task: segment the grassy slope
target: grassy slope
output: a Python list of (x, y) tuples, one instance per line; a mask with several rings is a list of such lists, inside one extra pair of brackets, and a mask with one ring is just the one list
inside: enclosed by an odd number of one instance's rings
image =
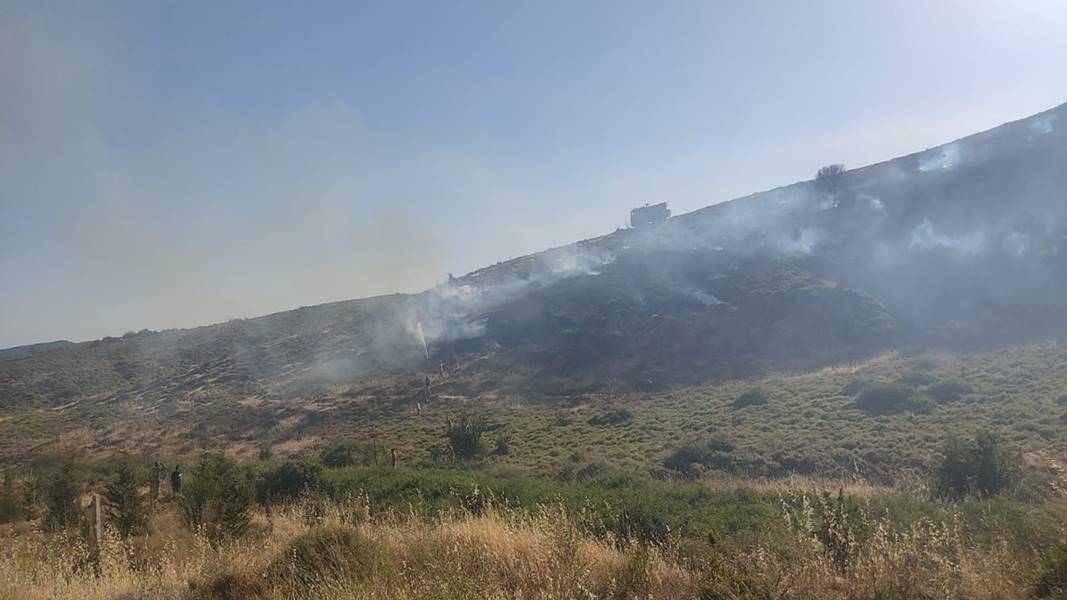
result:
[[(1067, 393), (1067, 346), (1049, 343), (974, 355), (886, 354), (865, 363), (804, 374), (774, 376), (766, 379), (684, 389), (663, 394), (576, 398), (574, 406), (447, 401), (426, 403), (420, 416), (404, 409), (380, 411), (371, 405), (343, 406), (336, 411), (352, 415), (338, 420), (327, 418), (329, 435), (352, 435), (400, 448), (407, 461), (425, 458), (424, 448), (439, 442), (444, 416), (485, 411), (508, 435), (511, 453), (492, 461), (553, 476), (572, 463), (600, 462), (619, 468), (641, 472), (657, 469), (673, 449), (690, 442), (705, 442), (712, 436), (734, 443), (737, 455), (750, 455), (772, 466), (786, 459), (811, 462), (817, 474), (838, 477), (853, 475), (880, 481), (924, 469), (949, 434), (969, 435), (982, 427), (1000, 431), (1014, 448), (1051, 458), (1064, 456), (1067, 407), (1056, 401)], [(856, 378), (893, 381), (919, 371), (938, 381), (960, 380), (974, 390), (956, 401), (936, 404), (930, 412), (874, 416), (854, 409), (854, 398), (842, 390)], [(766, 390), (769, 400), (767, 405), (733, 408), (733, 402), (754, 385)], [(621, 408), (631, 411), (633, 419), (616, 425), (594, 426), (588, 420)]]
[[(434, 396), (427, 401), (421, 384), (409, 377), (374, 379), (312, 391), (294, 403), (288, 395), (243, 398), (205, 396), (197, 400), (147, 409), (142, 403), (83, 403), (66, 410), (28, 409), (7, 412), (0, 422), (0, 451), (9, 460), (26, 459), (55, 441), (99, 459), (120, 449), (188, 457), (208, 448), (223, 449), (238, 457), (252, 458), (265, 446), (277, 456), (313, 454), (332, 437), (348, 436), (397, 449), (400, 464), (412, 466), (429, 462), (429, 447), (442, 444), (445, 419), (484, 413), (496, 428), (484, 436), (489, 448), (500, 433), (507, 436), (510, 453), (486, 458), (487, 465), (516, 468), (535, 475), (557, 477), (596, 463), (640, 473), (661, 473), (663, 460), (684, 444), (703, 444), (713, 438), (733, 444), (737, 476), (782, 475), (792, 471), (827, 477), (887, 482), (923, 473), (947, 436), (988, 428), (1000, 432), (1012, 448), (1029, 453), (1032, 462), (1048, 463), (1067, 452), (1067, 344), (1051, 342), (966, 355), (892, 352), (864, 362), (808, 373), (775, 375), (761, 380), (739, 381), (646, 394), (597, 394), (535, 402), (476, 391), (479, 384), (456, 375), (434, 382)], [(960, 381), (971, 390), (956, 400), (930, 402), (930, 411), (875, 415), (856, 410), (852, 383), (904, 380), (920, 380), (913, 388), (920, 399), (935, 382)], [(738, 408), (733, 402), (755, 386), (765, 391), (768, 403)], [(624, 408), (631, 415), (599, 424), (589, 422)]]

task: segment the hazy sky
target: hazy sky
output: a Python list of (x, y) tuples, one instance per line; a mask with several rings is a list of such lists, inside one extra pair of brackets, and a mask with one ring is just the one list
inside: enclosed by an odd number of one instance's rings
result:
[(612, 231), (626, 222), (631, 206), (665, 199), (677, 213), (806, 178), (830, 161), (857, 167), (943, 142), (1067, 102), (1067, 1), (964, 1), (510, 2), (49, 2), (0, 0), (0, 347), (61, 338), (83, 340), (140, 329), (198, 325), (335, 300), (399, 291), (416, 291), (489, 263)]

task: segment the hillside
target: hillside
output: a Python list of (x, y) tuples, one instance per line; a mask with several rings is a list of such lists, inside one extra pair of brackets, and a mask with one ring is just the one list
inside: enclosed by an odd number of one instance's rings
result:
[[(658, 226), (627, 230), (486, 267), (423, 292), (333, 303), (187, 330), (146, 331), (82, 343), (57, 342), (0, 350), (0, 597), (24, 598), (842, 598), (1062, 598), (1067, 585), (1067, 544), (1062, 542), (1067, 463), (1067, 116), (1066, 106), (907, 157), (829, 175), (677, 216)], [(89, 497), (104, 497), (99, 539), (89, 535)]]
[[(355, 427), (378, 427), (409, 416), (413, 407), (439, 417), (485, 404), (497, 415), (532, 403), (545, 416), (602, 402), (667, 411), (686, 405), (679, 398), (729, 395), (767, 377), (773, 382), (840, 364), (862, 365), (886, 352), (927, 347), (934, 356), (992, 356), (1008, 345), (1033, 348), (1040, 372), (1032, 373), (1057, 398), (1061, 373), (1043, 354), (1059, 352), (1067, 307), (1067, 113), (1065, 106), (916, 154), (846, 172), (832, 181), (802, 182), (681, 215), (655, 228), (626, 230), (487, 267), (423, 292), (334, 303), (194, 329), (139, 333), (53, 348), (6, 351), (0, 361), (0, 426), (8, 435), (1, 459), (17, 460), (55, 441), (103, 451), (116, 445), (177, 453), (218, 445), (240, 454), (277, 443), (283, 453), (313, 448), (325, 434)], [(824, 411), (815, 401), (835, 397), (836, 378), (819, 392), (798, 392), (798, 414)], [(854, 459), (821, 447), (809, 457), (820, 470), (837, 471)], [(422, 460), (414, 432), (394, 433), (381, 433)], [(870, 473), (917, 465), (926, 450), (922, 444), (892, 467), (871, 466)], [(778, 465), (749, 469), (769, 475), (795, 471), (772, 450), (763, 453)], [(997, 402), (1014, 387), (986, 387), (978, 402)], [(662, 444), (679, 445), (685, 429), (672, 432)]]

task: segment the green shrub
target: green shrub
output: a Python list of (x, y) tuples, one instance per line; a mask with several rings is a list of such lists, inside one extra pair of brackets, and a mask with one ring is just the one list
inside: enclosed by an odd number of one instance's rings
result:
[(1031, 587), (1031, 594), (1037, 598), (1067, 598), (1067, 542), (1061, 542), (1039, 565), (1036, 572), (1035, 580)]
[(1002, 443), (996, 435), (990, 432), (980, 432), (972, 441), (953, 437), (942, 449), (943, 457), (935, 472), (934, 489), (940, 495), (953, 498), (963, 498), (969, 495), (988, 497), (1007, 490), (1019, 480), (1021, 469), (1021, 457), (1003, 447)]
[(871, 523), (854, 497), (840, 489), (835, 497), (825, 490), (820, 494), (794, 491), (783, 498), (783, 506), (788, 516), (788, 522), (801, 537), (818, 541), (840, 575), (845, 575), (854, 565), (857, 551), (861, 549), (862, 543), (869, 533)]
[(648, 597), (651, 584), (651, 558), (650, 551), (646, 546), (632, 542), (627, 549), (624, 561), (618, 567), (612, 579), (610, 598), (621, 600), (636, 598)]
[(935, 360), (930, 358), (920, 359), (916, 364), (915, 362), (914, 368), (919, 371), (930, 371), (936, 369), (939, 363)]
[(10, 471), (5, 471), (0, 486), (0, 524), (5, 523), (9, 523), (22, 520), (26, 518), (25, 511), (18, 493), (13, 476)]
[(913, 388), (897, 383), (885, 383), (881, 384), (874, 384), (864, 388), (855, 401), (856, 408), (869, 414), (876, 415), (892, 414), (904, 411), (920, 412), (928, 408), (917, 396)]
[(769, 398), (766, 392), (760, 388), (752, 388), (741, 394), (732, 404), (732, 408), (737, 409), (752, 406), (764, 405), (769, 402)]
[(749, 600), (770, 600), (776, 597), (768, 587), (766, 579), (759, 574), (746, 572), (746, 562), (732, 560), (715, 547), (712, 538), (711, 548), (704, 559), (705, 568), (701, 569), (695, 597), (701, 600), (722, 600), (726, 599)]
[(482, 435), (488, 428), (485, 417), (469, 417), (465, 416), (456, 422), (448, 421), (445, 435), (448, 441), (448, 446), (454, 458), (458, 460), (469, 460), (481, 457), (484, 453), (484, 448), (481, 441)]
[(281, 465), (262, 474), (256, 485), (256, 498), (260, 503), (283, 502), (292, 500), (320, 488), (323, 476), (323, 470), (321, 465), (304, 461), (287, 461)]
[(722, 437), (714, 436), (708, 440), (707, 446), (710, 450), (729, 453), (735, 449), (735, 445), (727, 439)]
[(203, 530), (212, 544), (242, 535), (249, 527), (254, 496), (253, 486), (246, 472), (242, 471), (235, 462), (218, 453), (206, 453), (201, 458), (193, 474), (192, 480), (184, 487), (183, 510), (186, 522), (193, 528)]
[(627, 540), (647, 543), (662, 544), (666, 542), (671, 531), (668, 521), (670, 517), (659, 499), (652, 497), (633, 494), (619, 499), (617, 504), (605, 507), (598, 516), (603, 533), (607, 533), (617, 540), (623, 541)]
[(961, 397), (974, 391), (972, 387), (962, 382), (954, 380), (949, 380), (936, 383), (927, 388), (926, 393), (932, 398), (938, 402), (943, 403), (958, 401)]
[(133, 465), (128, 462), (124, 462), (119, 465), (115, 480), (108, 484), (105, 493), (106, 498), (114, 513), (114, 521), (119, 534), (123, 539), (135, 534), (141, 533), (147, 528), (147, 514), (144, 509), (144, 504), (139, 489), (144, 478), (136, 471)]
[(864, 378), (858, 377), (849, 381), (842, 389), (842, 394), (849, 396), (854, 396), (870, 385), (870, 381)]
[(929, 373), (918, 371), (914, 371), (901, 376), (897, 381), (903, 385), (914, 386), (916, 387), (929, 385), (937, 381), (936, 377)]
[(619, 425), (632, 421), (633, 415), (629, 410), (623, 409), (619, 409), (613, 411), (591, 417), (587, 422), (591, 425), (601, 427)]
[(45, 529), (51, 531), (57, 531), (80, 526), (83, 520), (80, 508), (80, 498), (82, 487), (82, 482), (73, 459), (66, 457), (60, 460), (56, 467), (45, 474), (39, 483), (42, 492), (46, 510), (44, 518)]
[(859, 507), (854, 497), (845, 495), (840, 488), (836, 500), (830, 498), (829, 492), (824, 492), (821, 501), (814, 504), (817, 518), (816, 536), (819, 540), (841, 574), (845, 574), (852, 565), (857, 543), (858, 529), (863, 520)]
[(361, 583), (372, 580), (386, 563), (385, 554), (380, 544), (349, 524), (316, 527), (294, 539), (282, 555), (275, 559), (267, 569), (268, 578), (283, 586), (298, 589), (308, 589), (333, 581), (343, 580), (348, 582)]
[(202, 588), (192, 590), (191, 599), (218, 600), (269, 600), (274, 597), (263, 580), (256, 574), (237, 572), (226, 572), (216, 577)]
[(694, 469), (694, 465), (703, 467), (709, 455), (709, 451), (705, 447), (691, 445), (687, 445), (673, 451), (663, 462), (664, 467), (683, 473), (689, 476), (696, 475), (699, 471)]
[(333, 442), (321, 451), (319, 457), (320, 463), (329, 468), (339, 468), (353, 466), (364, 466), (377, 465), (384, 461), (388, 453), (385, 447), (379, 444), (350, 439), (344, 439)]
[(713, 437), (704, 445), (690, 444), (677, 449), (670, 454), (663, 462), (664, 467), (683, 473), (690, 477), (696, 476), (705, 468), (732, 471), (736, 469), (737, 465), (735, 460), (730, 454), (734, 449), (734, 445), (725, 439)]
[(493, 454), (499, 456), (509, 455), (510, 449), (508, 438), (506, 434), (502, 433), (497, 437)]

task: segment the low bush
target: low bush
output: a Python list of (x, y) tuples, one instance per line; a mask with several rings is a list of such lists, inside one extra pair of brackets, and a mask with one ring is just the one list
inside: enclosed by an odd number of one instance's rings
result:
[(72, 458), (66, 457), (61, 459), (55, 467), (44, 474), (39, 483), (45, 505), (44, 526), (46, 530), (55, 531), (81, 526), (83, 520), (80, 508), (80, 499), (82, 488), (82, 479)]
[(1067, 598), (1067, 542), (1060, 542), (1052, 551), (1039, 565), (1036, 572), (1035, 580), (1031, 587), (1031, 594), (1037, 598)]
[(13, 477), (10, 471), (5, 471), (0, 486), (0, 524), (14, 522), (26, 518), (26, 512)]
[(502, 456), (508, 455), (510, 451), (510, 447), (507, 435), (502, 433), (497, 437), (493, 455)]
[(858, 377), (850, 380), (842, 389), (842, 394), (849, 396), (855, 396), (868, 386), (871, 382), (864, 378)]
[(282, 586), (292, 589), (307, 589), (336, 581), (359, 583), (371, 581), (386, 563), (386, 556), (380, 544), (350, 525), (336, 524), (317, 527), (297, 537), (291, 542), (282, 555), (275, 559), (267, 569), (267, 577)]
[(251, 513), (255, 498), (253, 485), (247, 472), (239, 467), (235, 462), (218, 453), (208, 453), (202, 456), (193, 474), (192, 480), (185, 486), (182, 502), (184, 517), (189, 526), (203, 531), (212, 543), (243, 535), (250, 525)]
[(723, 437), (714, 436), (708, 440), (707, 446), (710, 450), (729, 453), (735, 450), (735, 445), (729, 440)]
[(238, 572), (227, 572), (218, 576), (206, 585), (198, 588), (193, 588), (190, 597), (194, 599), (213, 600), (270, 600), (274, 598), (265, 582), (258, 575)]
[(904, 411), (921, 412), (928, 409), (928, 405), (917, 395), (914, 389), (898, 383), (872, 384), (862, 390), (855, 401), (856, 408), (869, 414), (876, 415), (882, 415), (898, 413)]
[(950, 440), (942, 449), (942, 459), (935, 472), (934, 488), (936, 493), (946, 497), (959, 499), (971, 495), (988, 497), (1007, 490), (1020, 480), (1022, 459), (1019, 455), (1005, 448), (999, 438), (991, 432), (981, 432), (972, 441), (956, 438)]
[(933, 384), (926, 389), (926, 393), (933, 399), (938, 402), (943, 403), (958, 401), (961, 397), (974, 391), (970, 385), (956, 380), (948, 380)]
[(482, 442), (482, 435), (488, 428), (485, 417), (469, 417), (465, 416), (457, 421), (448, 421), (445, 435), (448, 441), (448, 446), (455, 460), (469, 460), (481, 457), (484, 453), (484, 448)]
[(750, 406), (766, 405), (769, 401), (769, 396), (762, 388), (752, 388), (742, 394), (732, 403), (732, 407), (736, 409), (744, 408)]
[(612, 411), (594, 416), (589, 419), (588, 423), (593, 426), (602, 427), (624, 424), (632, 420), (633, 414), (628, 410), (622, 409)]
[(290, 501), (319, 488), (322, 480), (323, 470), (321, 465), (305, 461), (288, 461), (278, 466), (262, 472), (256, 482), (256, 500), (261, 504)]
[(713, 469), (725, 471), (735, 471), (738, 465), (734, 457), (730, 454), (734, 449), (734, 445), (725, 439), (714, 437), (704, 445), (690, 444), (677, 449), (668, 456), (663, 462), (664, 467), (677, 471), (691, 477), (699, 475), (704, 469)]
[(382, 464), (387, 460), (388, 450), (381, 444), (350, 439), (341, 439), (331, 443), (320, 452), (319, 458), (322, 465), (331, 468), (336, 468), (354, 466), (368, 466)]
[(904, 385), (920, 387), (918, 386), (926, 386), (932, 384), (937, 381), (937, 378), (933, 375), (929, 373), (920, 371), (916, 371), (907, 373), (898, 378), (898, 382)]
[(105, 495), (113, 514), (113, 520), (120, 537), (126, 538), (132, 535), (142, 533), (147, 529), (148, 517), (140, 491), (141, 485), (145, 478), (130, 461), (120, 463), (115, 479), (107, 485)]

